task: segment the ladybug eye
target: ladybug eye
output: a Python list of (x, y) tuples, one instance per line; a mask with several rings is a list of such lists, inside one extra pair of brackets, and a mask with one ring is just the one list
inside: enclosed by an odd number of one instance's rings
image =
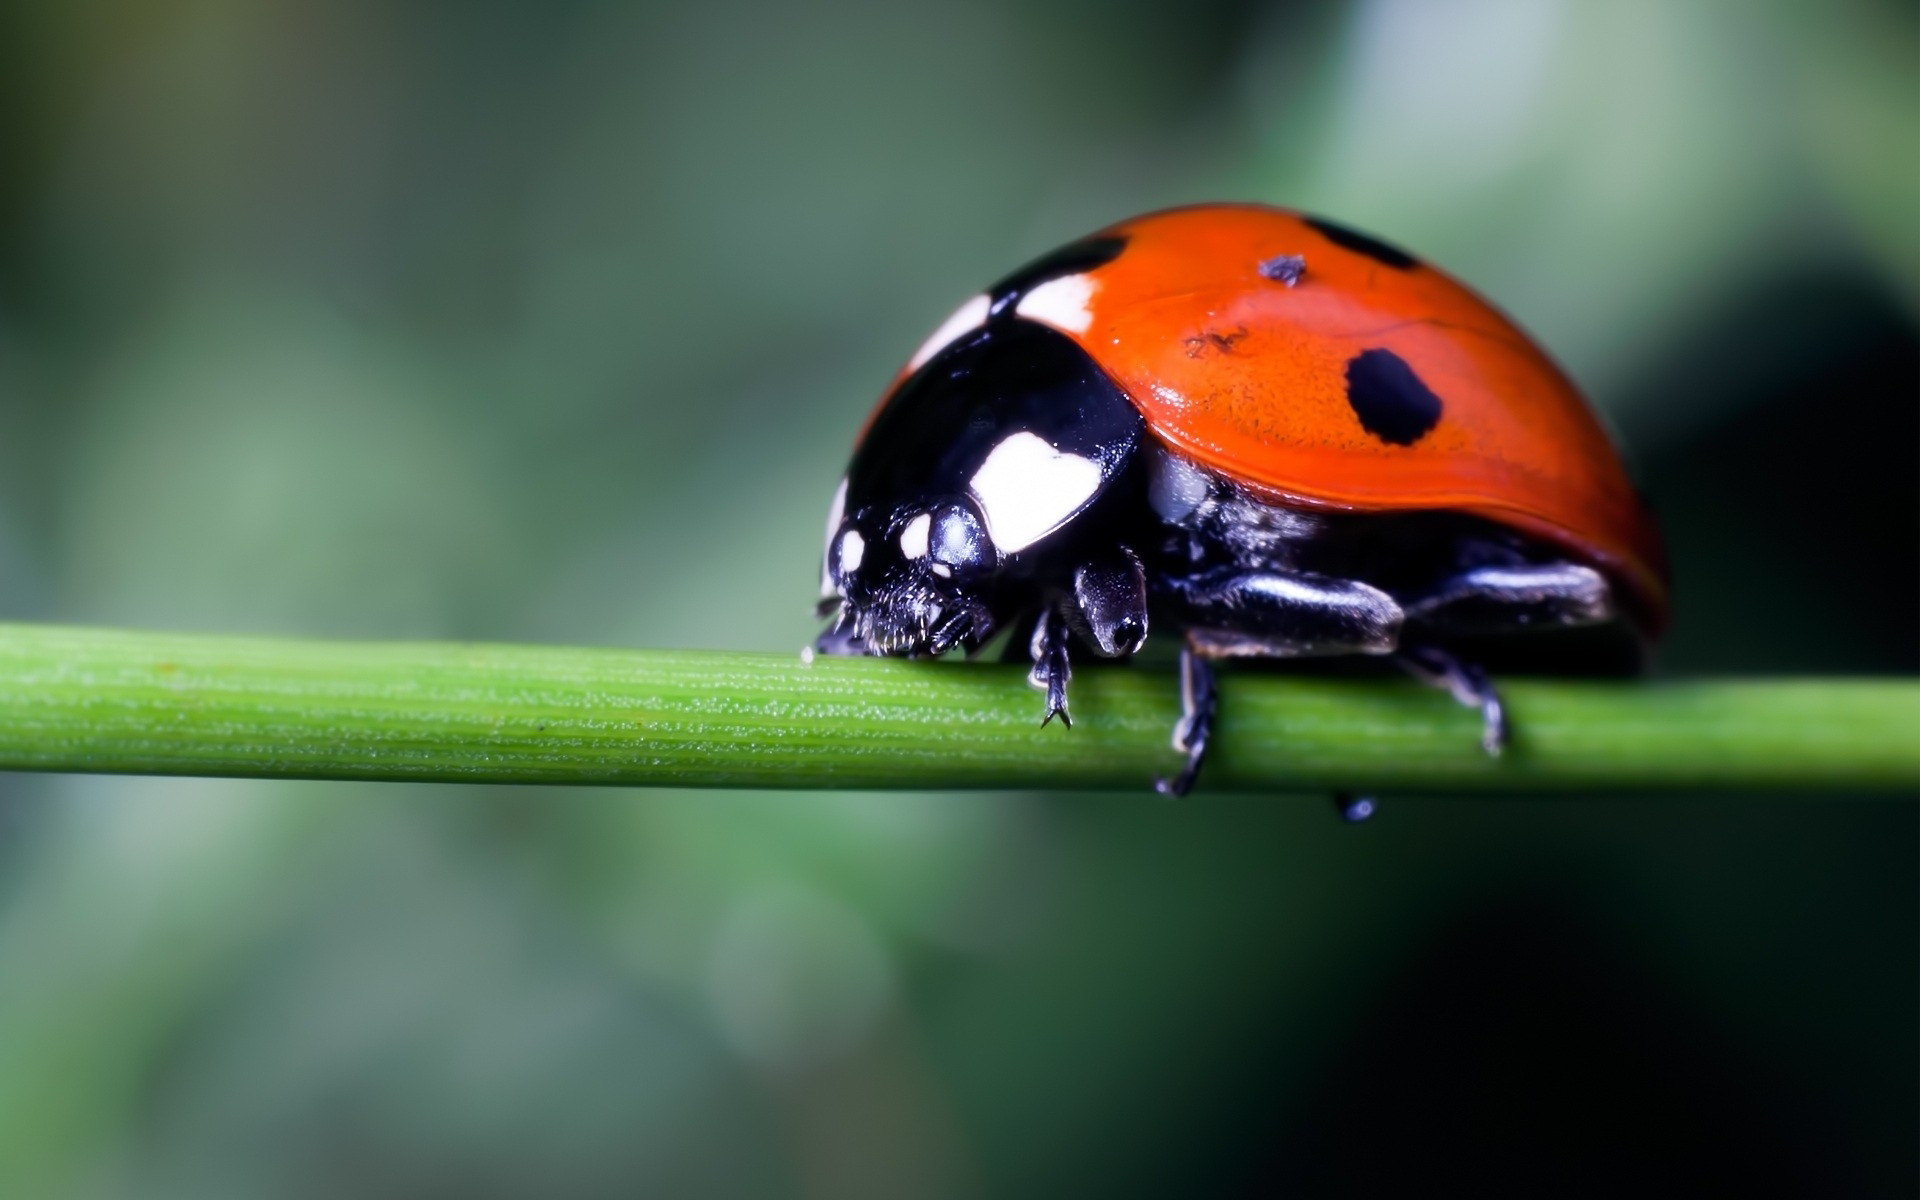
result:
[(946, 504), (930, 513), (929, 551), (936, 573), (968, 574), (987, 569), (996, 563), (996, 555), (982, 522), (975, 516), (970, 507), (962, 504)]
[(927, 568), (937, 576), (948, 579), (958, 574), (971, 574), (993, 565), (995, 554), (983, 524), (967, 505), (950, 502), (913, 515), (901, 527), (897, 539), (902, 557), (910, 561), (927, 560)]

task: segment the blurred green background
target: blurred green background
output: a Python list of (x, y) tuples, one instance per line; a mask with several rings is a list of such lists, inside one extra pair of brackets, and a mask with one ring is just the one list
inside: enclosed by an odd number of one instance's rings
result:
[[(809, 636), (821, 514), (855, 428), (892, 369), (956, 301), (1027, 256), (1134, 211), (1206, 198), (1253, 198), (1321, 211), (1414, 248), (1483, 289), (1541, 336), (1617, 424), (1668, 527), (1679, 585), (1667, 672), (1920, 671), (1920, 21), (1914, 4), (1859, 0), (1381, 0), (1316, 4), (1015, 2), (573, 4), (15, 0), (0, 11), (0, 617), (181, 629), (796, 650)], [(1920, 1122), (1920, 831), (1912, 798), (1391, 799), (1371, 826), (1342, 827), (1321, 797), (724, 794), (0, 776), (0, 1194), (8, 1197), (711, 1196), (1422, 1195), (1447, 1178), (1493, 1193), (1913, 1194)]]

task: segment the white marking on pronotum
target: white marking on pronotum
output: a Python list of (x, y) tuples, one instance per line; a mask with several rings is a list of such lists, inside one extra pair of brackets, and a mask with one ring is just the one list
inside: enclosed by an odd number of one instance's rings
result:
[(1064, 332), (1085, 333), (1092, 323), (1092, 315), (1089, 305), (1098, 285), (1087, 275), (1068, 275), (1046, 281), (1022, 296), (1015, 309), (1018, 316), (1049, 325)]
[(916, 560), (928, 554), (931, 523), (931, 514), (923, 512), (911, 519), (899, 534), (899, 543), (903, 556), (909, 560)]
[(864, 555), (864, 540), (857, 530), (849, 529), (844, 534), (840, 543), (840, 568), (843, 575), (858, 570)]
[(978, 294), (969, 299), (950, 315), (919, 347), (906, 365), (909, 372), (916, 370), (947, 346), (973, 330), (983, 325), (987, 317), (991, 298), (985, 294)]
[(845, 505), (848, 487), (848, 479), (843, 477), (836, 488), (830, 506), (825, 529), (825, 542), (821, 572), (821, 596), (825, 598), (840, 594), (832, 579), (831, 562), (832, 541), (844, 517)]
[(1094, 460), (1060, 452), (1036, 434), (1021, 431), (996, 445), (969, 482), (969, 490), (981, 507), (993, 542), (1004, 553), (1018, 552), (1059, 527), (1093, 497), (1101, 485), (1101, 468)]

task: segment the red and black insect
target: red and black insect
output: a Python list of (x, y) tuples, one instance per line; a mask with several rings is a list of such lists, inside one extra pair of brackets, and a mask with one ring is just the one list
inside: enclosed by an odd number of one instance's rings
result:
[(1199, 772), (1215, 710), (1214, 659), (1387, 657), (1481, 711), (1487, 752), (1498, 753), (1508, 737), (1504, 710), (1485, 668), (1616, 669), (1636, 667), (1667, 618), (1667, 579), (1660, 539), (1603, 428), (1567, 377), (1508, 319), (1451, 277), (1376, 239), (1316, 218), (1256, 205), (1207, 205), (1141, 216), (1060, 248), (967, 301), (917, 350), (872, 414), (832, 505), (822, 582), (823, 652), (922, 656), (980, 647), (1008, 625), (1031, 654), (1033, 684), (1047, 692), (1043, 720), (1067, 716), (1072, 656), (1129, 657), (1158, 629), (1180, 633), (1184, 715), (1173, 736), (1188, 762), (1161, 790), (1184, 793)]

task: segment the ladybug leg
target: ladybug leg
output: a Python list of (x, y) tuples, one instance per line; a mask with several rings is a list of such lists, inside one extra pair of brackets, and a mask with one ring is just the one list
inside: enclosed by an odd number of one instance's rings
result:
[(1360, 581), (1311, 574), (1248, 571), (1226, 566), (1167, 580), (1165, 586), (1189, 629), (1188, 640), (1210, 657), (1315, 657), (1346, 654), (1386, 654), (1397, 647), (1404, 614), (1399, 604), (1386, 592)]
[(1068, 709), (1067, 688), (1071, 675), (1069, 652), (1069, 634), (1067, 622), (1056, 606), (1049, 605), (1041, 611), (1029, 644), (1032, 665), (1028, 678), (1031, 685), (1047, 693), (1046, 707), (1041, 724), (1046, 726), (1057, 714), (1069, 729), (1072, 723)]
[(1175, 777), (1156, 783), (1162, 793), (1179, 796), (1192, 787), (1204, 756), (1217, 705), (1211, 660), (1226, 657), (1265, 657), (1280, 658), (1391, 653), (1397, 645), (1404, 614), (1388, 593), (1359, 581), (1302, 573), (1263, 572), (1224, 567), (1163, 581), (1173, 608), (1188, 627), (1181, 655), (1183, 717), (1174, 732), (1174, 747), (1188, 755), (1188, 763)]
[(1514, 566), (1484, 566), (1460, 572), (1406, 603), (1408, 623), (1445, 636), (1469, 636), (1506, 633), (1522, 627), (1580, 626), (1610, 621), (1616, 614), (1613, 596), (1605, 578), (1589, 567), (1565, 562)]
[(1394, 659), (1410, 673), (1427, 683), (1446, 689), (1459, 704), (1480, 710), (1483, 720), (1481, 747), (1490, 757), (1501, 754), (1509, 739), (1509, 728), (1503, 701), (1485, 671), (1477, 665), (1465, 662), (1446, 651), (1430, 644), (1403, 648)]
[(1122, 545), (1114, 555), (1080, 565), (1072, 574), (1070, 593), (1063, 598), (1062, 608), (1071, 631), (1104, 658), (1125, 658), (1137, 653), (1147, 638), (1148, 610), (1146, 575), (1138, 556)]
[(1573, 627), (1607, 622), (1616, 616), (1615, 600), (1605, 578), (1584, 565), (1561, 562), (1504, 566), (1484, 566), (1462, 571), (1406, 603), (1410, 643), (1396, 658), (1412, 674), (1451, 693), (1461, 704), (1479, 709), (1483, 715), (1482, 747), (1491, 755), (1499, 755), (1510, 738), (1503, 701), (1484, 671), (1425, 640), (1496, 635), (1529, 628)]
[(1182, 717), (1175, 727), (1172, 738), (1173, 749), (1187, 755), (1186, 763), (1175, 776), (1156, 780), (1156, 789), (1163, 795), (1178, 797), (1185, 795), (1194, 785), (1205, 756), (1217, 710), (1217, 692), (1212, 664), (1189, 639), (1181, 644), (1180, 670)]
[(815, 640), (814, 649), (817, 653), (846, 656), (857, 656), (866, 654), (866, 646), (858, 636), (852, 620), (845, 607), (843, 603), (835, 610), (821, 615), (832, 615), (834, 619)]
[(1123, 546), (1113, 556), (1081, 565), (1073, 572), (1070, 590), (1051, 598), (1039, 612), (1026, 646), (1032, 663), (1028, 682), (1048, 693), (1043, 726), (1058, 715), (1065, 726), (1072, 727), (1066, 690), (1071, 677), (1069, 645), (1075, 634), (1104, 657), (1127, 657), (1138, 651), (1146, 638), (1148, 618), (1145, 570), (1136, 555)]

